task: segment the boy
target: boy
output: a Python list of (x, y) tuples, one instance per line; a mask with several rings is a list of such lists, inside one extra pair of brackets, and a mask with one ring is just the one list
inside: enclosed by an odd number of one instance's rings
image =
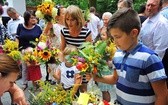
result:
[(140, 29), (141, 23), (140, 25), (140, 20), (137, 13), (133, 10), (124, 8), (119, 10), (114, 14), (110, 20), (108, 25), (108, 29), (114, 39), (114, 43), (118, 46), (118, 50), (115, 54), (113, 61), (116, 71), (114, 71), (113, 75), (111, 75), (105, 76), (101, 78), (96, 76), (94, 76), (94, 80), (97, 81), (111, 84), (115, 84), (116, 83), (117, 102), (122, 105), (166, 105), (166, 98), (167, 94), (166, 83), (165, 79), (167, 78), (161, 61), (155, 53), (151, 50), (142, 44), (138, 42), (138, 36)]

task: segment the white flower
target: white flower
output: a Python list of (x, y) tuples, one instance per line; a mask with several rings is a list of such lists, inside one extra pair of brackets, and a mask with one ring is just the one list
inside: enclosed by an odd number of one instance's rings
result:
[(25, 49), (25, 53), (32, 53), (33, 52), (33, 48), (31, 47), (29, 47)]
[(52, 16), (54, 19), (57, 15), (58, 9), (56, 8), (52, 8)]
[(37, 17), (41, 19), (45, 18), (44, 17), (44, 16), (41, 11), (37, 10), (35, 14), (36, 16)]
[(37, 46), (40, 50), (44, 50), (47, 46), (48, 45), (44, 42), (39, 42)]

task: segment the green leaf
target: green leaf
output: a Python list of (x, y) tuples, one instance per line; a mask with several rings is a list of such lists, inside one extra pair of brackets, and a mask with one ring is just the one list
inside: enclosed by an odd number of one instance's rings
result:
[(101, 55), (103, 55), (105, 53), (105, 49), (107, 45), (106, 41), (102, 41), (99, 43), (98, 44), (95, 48), (95, 52), (96, 52)]

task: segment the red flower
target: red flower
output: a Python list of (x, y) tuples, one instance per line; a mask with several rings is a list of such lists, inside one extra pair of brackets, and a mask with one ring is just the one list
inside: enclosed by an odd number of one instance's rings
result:
[(104, 100), (103, 101), (104, 105), (110, 105), (108, 101)]

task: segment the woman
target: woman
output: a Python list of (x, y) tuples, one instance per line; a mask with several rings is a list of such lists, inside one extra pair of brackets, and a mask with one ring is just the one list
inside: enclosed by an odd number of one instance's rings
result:
[[(91, 31), (88, 29), (84, 27), (85, 23), (85, 22), (81, 9), (78, 7), (73, 5), (69, 5), (71, 6), (68, 6), (65, 14), (65, 25), (66, 27), (61, 30), (61, 51), (64, 51), (65, 48), (67, 44), (68, 44), (78, 47), (83, 44), (83, 43), (87, 41), (91, 42), (92, 41), (91, 36)], [(87, 81), (84, 76), (83, 78), (82, 85), (80, 88), (81, 93), (82, 92), (85, 92), (87, 88)]]
[(66, 27), (61, 30), (61, 50), (63, 51), (66, 46), (66, 44), (70, 44), (78, 47), (83, 44), (83, 42), (89, 41), (90, 43), (91, 41), (91, 31), (88, 29), (84, 27), (85, 22), (84, 18), (82, 14), (82, 12), (79, 7), (73, 5), (69, 5), (71, 6), (68, 6), (65, 14), (65, 25)]
[[(15, 83), (16, 80), (19, 74), (20, 70), (18, 65), (16, 61), (15, 61), (9, 56), (5, 54), (0, 54), (0, 97), (2, 96), (4, 92), (9, 91), (12, 97), (12, 100), (13, 102), (18, 104), (19, 105), (27, 105), (24, 93)], [(1, 102), (0, 100), (0, 104), (2, 104)]]
[[(35, 12), (33, 11), (26, 11), (24, 14), (24, 24), (19, 24), (17, 29), (16, 40), (18, 41), (20, 50), (24, 55), (24, 53), (26, 50), (26, 49), (31, 47), (33, 48), (36, 46), (30, 42), (32, 41), (35, 41), (36, 38), (39, 38), (42, 32), (41, 28), (37, 24), (37, 20), (35, 16)], [(36, 85), (34, 81), (38, 80), (42, 77), (41, 76), (40, 66), (38, 65), (31, 66), (30, 68), (34, 68), (36, 70), (32, 70), (28, 71), (27, 68), (27, 66), (23, 61), (22, 66), (22, 70), (23, 86), (23, 90), (24, 90), (28, 87), (27, 82), (27, 80), (31, 80), (33, 81), (33, 85)], [(34, 75), (35, 74), (37, 75)]]

